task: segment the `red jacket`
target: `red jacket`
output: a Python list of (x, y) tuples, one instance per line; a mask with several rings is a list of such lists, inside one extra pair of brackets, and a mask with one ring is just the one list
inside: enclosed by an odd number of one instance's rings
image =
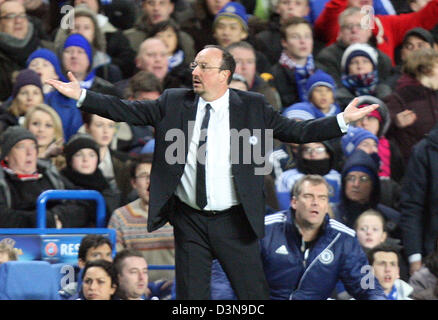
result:
[[(405, 33), (409, 30), (415, 27), (421, 27), (430, 31), (438, 22), (438, 0), (431, 0), (421, 11), (406, 14), (394, 15), (376, 15), (373, 33), (377, 40), (377, 48), (384, 52), (391, 58), (393, 65), (395, 65), (394, 54), (394, 49), (402, 43)], [(316, 38), (324, 42), (329, 45), (336, 41), (339, 31), (338, 17), (348, 6), (348, 0), (331, 0), (326, 4), (324, 9), (314, 24), (314, 30)]]

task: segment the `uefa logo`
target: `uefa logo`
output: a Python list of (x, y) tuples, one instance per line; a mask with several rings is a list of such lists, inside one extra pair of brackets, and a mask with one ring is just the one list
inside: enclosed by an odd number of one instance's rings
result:
[(56, 243), (52, 242), (50, 242), (46, 244), (45, 249), (44, 249), (47, 256), (54, 256), (56, 255), (58, 251), (58, 247), (57, 247)]

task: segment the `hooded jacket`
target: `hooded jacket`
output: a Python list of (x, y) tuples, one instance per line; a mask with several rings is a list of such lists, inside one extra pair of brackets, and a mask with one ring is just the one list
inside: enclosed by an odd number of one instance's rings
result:
[(401, 226), (403, 234), (403, 243), (408, 256), (419, 253), (424, 257), (433, 252), (436, 245), (436, 240), (438, 236), (438, 133), (438, 126), (436, 125), (427, 137), (421, 140), (414, 148), (408, 164), (402, 184), (400, 208), (401, 214)]
[(361, 285), (364, 277), (363, 267), (368, 265), (368, 260), (357, 239), (355, 231), (338, 222), (326, 215), (317, 240), (310, 248), (306, 250), (307, 254), (301, 251), (302, 239), (295, 225), (295, 213), (290, 209), (265, 216), (265, 236), (261, 241), (261, 249), (263, 265), (270, 290), (270, 298), (276, 300), (324, 300), (329, 298), (338, 280), (342, 281), (347, 289), (355, 299), (376, 300), (385, 300), (384, 293), (376, 278), (372, 276), (376, 285), (374, 289), (366, 289)]
[[(340, 203), (333, 210), (336, 219), (351, 228), (360, 214), (369, 209), (374, 209), (380, 212), (385, 218), (388, 231), (391, 237), (398, 239), (400, 238), (399, 230), (400, 214), (399, 212), (391, 208), (380, 203), (380, 195), (381, 191), (380, 182), (378, 175), (378, 169), (379, 163), (375, 156), (378, 158), (377, 153), (372, 156), (359, 149), (358, 148), (346, 161), (342, 173), (342, 185), (340, 193)], [(361, 166), (366, 168), (373, 173), (371, 180), (373, 183), (372, 189), (369, 201), (363, 204), (349, 200), (346, 195), (345, 190), (346, 182), (346, 178), (349, 169), (356, 166)]]
[(404, 161), (402, 157), (401, 152), (398, 146), (392, 139), (388, 140), (386, 136), (391, 124), (391, 119), (389, 111), (387, 105), (381, 100), (373, 96), (368, 95), (358, 96), (358, 106), (365, 104), (377, 104), (380, 106), (377, 110), (382, 118), (377, 135), (379, 139), (379, 156), (382, 157), (380, 150), (381, 144), (386, 142), (389, 146), (390, 154), (390, 177), (395, 181), (399, 183), (403, 177), (404, 171)]

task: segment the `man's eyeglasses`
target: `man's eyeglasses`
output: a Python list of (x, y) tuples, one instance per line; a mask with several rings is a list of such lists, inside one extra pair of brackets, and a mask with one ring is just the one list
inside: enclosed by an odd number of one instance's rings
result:
[(354, 28), (359, 29), (363, 28), (362, 27), (361, 24), (348, 24), (341, 26), (342, 29), (346, 29), (350, 31), (354, 29)]
[(327, 151), (325, 147), (317, 147), (313, 148), (309, 147), (305, 147), (304, 149), (303, 147), (303, 154), (310, 154), (314, 152), (316, 153), (314, 154), (322, 154)]
[(149, 180), (150, 178), (150, 174), (146, 173), (142, 173), (134, 177), (137, 179), (144, 179)]
[(222, 67), (213, 67), (206, 65), (208, 64), (202, 63), (198, 63), (194, 61), (195, 62), (191, 62), (189, 66), (192, 71), (197, 67), (198, 67), (203, 71), (209, 69), (222, 69)]
[(346, 181), (349, 182), (355, 183), (357, 179), (358, 179), (360, 183), (365, 183), (370, 181), (372, 179), (368, 176), (364, 175), (359, 177), (353, 175), (349, 175), (346, 177)]
[(0, 19), (10, 20), (17, 19), (27, 19), (27, 15), (24, 13), (20, 13), (22, 14), (8, 14), (4, 16), (0, 16)]

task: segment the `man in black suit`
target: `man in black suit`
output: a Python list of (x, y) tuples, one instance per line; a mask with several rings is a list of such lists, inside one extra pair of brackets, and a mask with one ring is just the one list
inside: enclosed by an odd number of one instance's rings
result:
[[(81, 89), (73, 75), (69, 73), (69, 83), (52, 80), (47, 81), (64, 95), (78, 100), (78, 108), (118, 121), (124, 121), (134, 125), (151, 125), (155, 127), (155, 145), (154, 160), (151, 174), (148, 231), (156, 230), (169, 220), (173, 225), (175, 236), (177, 299), (210, 299), (211, 260), (216, 257), (223, 267), (239, 299), (269, 299), (268, 288), (261, 263), (258, 239), (264, 236), (264, 205), (263, 176), (257, 170), (262, 165), (252, 157), (249, 162), (246, 152), (259, 145), (263, 148), (268, 139), (273, 137), (285, 142), (302, 143), (325, 140), (339, 136), (346, 131), (346, 123), (360, 119), (379, 106), (375, 105), (359, 109), (355, 107), (355, 99), (339, 116), (301, 122), (297, 122), (283, 117), (270, 106), (261, 94), (228, 89), (235, 66), (234, 58), (220, 46), (207, 46), (197, 54), (192, 66), (193, 89), (167, 89), (156, 101), (127, 101)], [(183, 138), (175, 149), (175, 141), (180, 131)], [(236, 140), (236, 133), (244, 133), (250, 131), (250, 136), (244, 134)], [(179, 161), (174, 158), (174, 150), (179, 151)], [(236, 161), (236, 152), (240, 161)]]

